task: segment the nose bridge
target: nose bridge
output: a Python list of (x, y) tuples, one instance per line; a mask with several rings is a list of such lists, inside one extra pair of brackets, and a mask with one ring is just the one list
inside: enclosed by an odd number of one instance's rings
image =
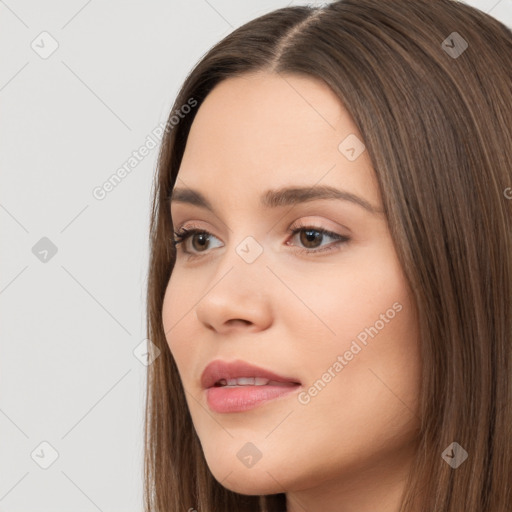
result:
[(264, 281), (268, 278), (267, 259), (266, 257), (268, 249), (264, 248), (263, 241), (258, 241), (256, 236), (244, 234), (240, 235), (236, 239), (233, 231), (232, 236), (234, 241), (230, 241), (225, 252), (221, 257), (221, 262), (218, 267), (215, 282), (224, 275), (230, 274), (228, 281), (235, 285), (234, 293), (239, 295), (244, 289), (248, 289), (247, 292), (253, 294), (257, 291), (261, 291)]
[(255, 236), (249, 234), (242, 239), (234, 248), (235, 252), (243, 262), (247, 265), (251, 266), (258, 260), (262, 261), (265, 258), (261, 258), (265, 250), (263, 245), (263, 241), (258, 241)]
[(237, 210), (239, 214), (235, 220), (229, 224), (229, 239), (226, 253), (222, 255), (223, 265), (239, 267), (245, 273), (251, 274), (260, 272), (263, 273), (266, 269), (264, 263), (265, 259), (265, 252), (269, 249), (264, 245), (268, 238), (263, 230), (264, 227), (262, 222), (254, 221), (254, 213), (244, 212), (241, 205)]

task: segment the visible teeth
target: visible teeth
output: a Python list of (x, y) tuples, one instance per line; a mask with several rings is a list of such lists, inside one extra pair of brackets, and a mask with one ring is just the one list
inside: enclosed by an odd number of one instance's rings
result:
[(260, 385), (258, 386), (266, 385), (270, 382), (269, 379), (264, 378), (242, 377), (243, 378), (227, 379), (221, 379), (218, 383), (222, 386), (234, 386), (255, 385)]
[(219, 380), (216, 384), (218, 386), (226, 387), (247, 386), (251, 386), (255, 385), (260, 386), (268, 385), (275, 386), (293, 386), (297, 383), (288, 382), (274, 381), (264, 378), (253, 377), (241, 377), (243, 378), (227, 379), (223, 379)]

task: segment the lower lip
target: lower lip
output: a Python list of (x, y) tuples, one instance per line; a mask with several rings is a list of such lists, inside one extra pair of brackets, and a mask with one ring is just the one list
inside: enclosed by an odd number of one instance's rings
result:
[(263, 386), (215, 387), (208, 388), (206, 391), (208, 406), (214, 411), (220, 413), (243, 412), (251, 409), (263, 403), (286, 395), (297, 390), (301, 386), (298, 384), (287, 386), (275, 386), (267, 385)]

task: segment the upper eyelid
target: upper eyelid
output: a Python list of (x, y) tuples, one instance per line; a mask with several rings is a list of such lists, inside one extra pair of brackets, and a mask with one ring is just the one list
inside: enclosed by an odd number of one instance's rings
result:
[[(307, 214), (293, 221), (290, 225), (291, 226), (298, 224), (296, 227), (312, 227), (318, 229), (322, 229), (326, 231), (337, 232), (335, 231), (341, 230), (346, 231), (349, 236), (353, 232), (346, 226), (333, 221), (329, 221), (337, 225), (337, 227), (330, 227), (323, 225), (318, 225), (327, 221), (325, 220), (302, 220), (306, 217), (317, 217), (320, 215), (307, 215)], [(172, 222), (175, 231), (179, 231), (186, 227), (189, 229), (195, 229), (207, 231), (212, 235), (211, 228), (205, 228), (198, 225), (198, 222), (205, 222), (203, 221), (184, 221), (177, 223)], [(233, 231), (227, 226), (226, 226), (228, 231)], [(288, 232), (290, 228), (285, 230)]]

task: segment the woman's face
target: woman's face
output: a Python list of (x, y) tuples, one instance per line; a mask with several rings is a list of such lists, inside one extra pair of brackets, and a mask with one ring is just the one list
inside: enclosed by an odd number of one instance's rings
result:
[[(418, 431), (417, 402), (420, 380), (419, 344), (414, 303), (394, 249), (372, 165), (357, 128), (332, 91), (322, 82), (295, 75), (257, 74), (222, 81), (200, 107), (191, 129), (174, 190), (196, 191), (196, 195), (175, 195), (171, 208), (174, 230), (196, 229), (209, 235), (194, 234), (177, 246), (177, 258), (164, 298), (163, 321), (169, 347), (177, 364), (191, 416), (211, 472), (224, 487), (243, 494), (265, 494), (312, 489), (335, 483), (338, 489), (350, 486), (362, 489), (372, 480), (392, 485), (410, 459)], [(250, 386), (251, 381), (235, 381), (236, 387), (203, 389), (202, 372), (212, 360), (246, 362), (284, 377), (287, 383)], [(238, 371), (241, 377), (258, 377), (258, 370)], [(339, 196), (322, 192), (320, 186), (340, 190)], [(199, 193), (211, 209), (198, 204)], [(223, 371), (212, 376), (217, 382)]]

